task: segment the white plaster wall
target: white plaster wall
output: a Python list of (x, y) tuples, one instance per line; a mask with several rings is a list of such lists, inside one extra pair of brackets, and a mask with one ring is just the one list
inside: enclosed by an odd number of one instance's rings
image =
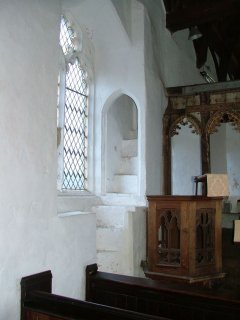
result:
[(147, 104), (146, 111), (146, 195), (162, 194), (163, 180), (163, 167), (162, 144), (162, 117), (167, 104), (167, 98), (166, 100), (164, 89), (160, 79), (158, 71), (156, 67), (157, 64), (154, 52), (155, 40), (152, 33), (153, 27), (148, 14), (145, 14), (145, 21), (144, 37), (145, 47), (145, 80)]
[[(63, 2), (64, 10), (70, 12), (76, 21), (87, 27), (90, 37), (94, 44), (96, 56), (95, 63), (95, 118), (96, 122), (95, 140), (96, 146), (95, 161), (96, 165), (95, 170), (96, 191), (99, 195), (102, 191), (102, 186), (100, 182), (104, 180), (104, 167), (101, 156), (104, 151), (105, 145), (102, 133), (102, 124), (100, 120), (103, 108), (108, 107), (109, 97), (116, 97), (124, 93), (132, 97), (139, 109), (139, 126), (140, 130), (139, 141), (141, 141), (140, 158), (141, 169), (140, 194), (162, 193), (162, 115), (166, 106), (166, 100), (162, 83), (166, 86), (186, 85), (204, 82), (195, 65), (195, 55), (192, 42), (188, 40), (187, 30), (172, 34), (165, 28), (165, 13), (163, 4), (161, 0), (156, 1), (150, 0), (128, 1), (92, 0), (84, 1), (70, 0)], [(142, 7), (141, 2), (147, 7)], [(145, 13), (147, 8), (149, 15)]]
[(181, 130), (179, 130), (179, 135), (173, 135), (171, 142), (172, 146), (171, 147), (172, 171), (172, 195), (195, 195), (195, 185), (193, 179), (193, 177), (201, 174), (200, 151), (200, 136), (191, 133), (191, 129), (187, 126), (181, 126)]
[(211, 173), (227, 173), (227, 151), (226, 132), (226, 128), (225, 124), (223, 124), (217, 128), (218, 131), (210, 135), (210, 155)]
[(240, 145), (239, 132), (233, 129), (232, 123), (226, 123), (218, 127), (218, 131), (210, 136), (211, 164), (211, 173), (228, 173), (229, 191), (229, 199), (232, 205), (231, 212), (238, 212), (237, 205), (237, 200), (240, 199), (240, 176), (239, 169), (240, 149)]
[(129, 236), (132, 236), (133, 240), (132, 244), (133, 268), (132, 272), (133, 276), (144, 277), (145, 277), (144, 273), (142, 268), (140, 268), (141, 264), (142, 261), (146, 260), (146, 229), (147, 231), (146, 224), (146, 213), (147, 209), (144, 207), (136, 207), (136, 208), (135, 212), (130, 213), (131, 215), (132, 227), (132, 231)]
[(131, 39), (131, 25), (129, 22), (131, 19), (131, 14), (132, 14), (131, 10), (131, 6), (129, 6), (129, 0), (120, 0), (122, 1), (116, 0), (111, 0), (117, 11), (118, 15), (122, 22), (122, 25), (125, 29), (130, 39)]
[(0, 4), (0, 62), (1, 85), (0, 106), (1, 110), (0, 125), (0, 147), (2, 151), (0, 158), (1, 177), (0, 182), (0, 262), (0, 283), (2, 294), (0, 304), (0, 319), (16, 320), (20, 318), (20, 279), (24, 276), (50, 269), (53, 273), (53, 288), (56, 293), (74, 297), (83, 297), (85, 288), (84, 277), (84, 269), (86, 264), (95, 262), (95, 215), (86, 215), (64, 218), (58, 218), (57, 213), (56, 188), (56, 113), (57, 91), (58, 57), (58, 38), (61, 8), (59, 1), (15, 0), (2, 0)]
[(240, 173), (239, 169), (240, 149), (240, 135), (238, 131), (234, 130), (230, 123), (227, 123), (226, 130), (227, 155), (227, 169), (229, 180), (229, 189), (230, 195), (229, 200), (231, 201), (232, 205), (232, 212), (239, 212), (239, 208), (237, 208), (237, 202), (240, 198)]
[(237, 198), (238, 199), (240, 199), (240, 172), (239, 168), (240, 150), (240, 136), (239, 132), (234, 129), (229, 122), (226, 127), (226, 131), (227, 151), (227, 169), (229, 176), (229, 181), (230, 195)]
[[(146, 136), (146, 129), (145, 114), (147, 106), (146, 102), (144, 40), (145, 42), (144, 31), (145, 16), (146, 12), (143, 6), (135, 0), (128, 1), (128, 5), (118, 8), (118, 12), (110, 0), (90, 0), (80, 3), (77, 0), (63, 1), (64, 10), (72, 15), (74, 19), (89, 30), (89, 35), (94, 46), (95, 56), (95, 135), (95, 170), (96, 194), (101, 195), (105, 190), (104, 185), (106, 169), (105, 167), (106, 143), (106, 135), (105, 137), (107, 123), (106, 115), (110, 107), (118, 98), (124, 94), (129, 96), (135, 103), (138, 110), (138, 138), (139, 142), (138, 149), (139, 164), (140, 170), (138, 196), (133, 200), (145, 205), (146, 181), (146, 156), (145, 152)], [(127, 244), (122, 256), (126, 266), (133, 265), (133, 260), (136, 261), (136, 257), (133, 235), (132, 227), (128, 227), (124, 239)], [(142, 230), (142, 213), (135, 217), (134, 233), (138, 240), (145, 241), (145, 230)], [(129, 205), (128, 200), (116, 197), (121, 204)], [(139, 257), (145, 254), (145, 247), (142, 246), (142, 250), (139, 254)], [(112, 198), (107, 202), (110, 204), (116, 200)], [(108, 160), (114, 161), (114, 157)]]
[[(146, 101), (144, 71), (144, 7), (135, 0), (129, 2), (129, 10), (125, 17), (125, 22), (129, 25), (125, 29), (114, 6), (110, 0), (90, 0), (80, 3), (76, 0), (63, 1), (64, 10), (70, 12), (74, 19), (87, 27), (90, 36), (95, 48), (95, 143), (95, 171), (96, 193), (99, 194), (103, 191), (101, 182), (104, 180), (104, 167), (102, 155), (105, 154), (105, 143), (103, 133), (105, 124), (102, 120), (104, 109), (107, 110), (113, 101), (123, 94), (129, 95), (135, 102), (138, 109), (139, 121), (138, 125), (140, 129), (139, 138), (142, 142), (145, 138), (145, 115)], [(140, 194), (145, 195), (145, 143), (143, 142), (140, 149), (141, 179), (140, 183), (141, 187)], [(131, 39), (126, 31), (126, 30), (131, 30)], [(131, 12), (130, 18), (128, 13)]]

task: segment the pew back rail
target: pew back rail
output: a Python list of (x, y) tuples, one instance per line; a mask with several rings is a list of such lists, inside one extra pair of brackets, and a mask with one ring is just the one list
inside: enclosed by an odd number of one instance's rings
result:
[(166, 318), (158, 317), (153, 317), (148, 315), (112, 307), (65, 297), (51, 293), (52, 285), (52, 275), (50, 271), (46, 271), (41, 273), (22, 278), (21, 283), (21, 320), (97, 320), (101, 319), (108, 320), (167, 320)]
[(138, 312), (180, 320), (212, 320), (216, 319), (235, 320), (239, 319), (240, 309), (240, 292), (237, 296), (230, 292), (224, 291), (219, 288), (215, 290), (207, 288), (201, 288), (193, 285), (165, 282), (143, 278), (132, 277), (102, 272), (97, 270), (97, 265), (93, 264), (86, 267), (86, 300), (97, 303), (108, 305)]

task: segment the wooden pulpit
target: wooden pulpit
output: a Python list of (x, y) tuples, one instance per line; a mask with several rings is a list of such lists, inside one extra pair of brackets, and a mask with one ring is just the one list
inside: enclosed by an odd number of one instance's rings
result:
[(222, 197), (188, 196), (147, 196), (149, 204), (147, 222), (147, 266), (145, 272), (145, 276), (155, 279), (180, 281), (190, 283), (195, 283), (200, 282), (210, 285), (214, 279), (222, 279), (225, 275), (222, 271), (222, 230), (221, 225)]

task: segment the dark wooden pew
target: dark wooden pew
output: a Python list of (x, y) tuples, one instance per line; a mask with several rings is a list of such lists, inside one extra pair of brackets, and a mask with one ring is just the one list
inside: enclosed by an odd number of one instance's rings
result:
[(87, 267), (86, 272), (86, 300), (93, 302), (134, 311), (154, 315), (180, 320), (222, 320), (240, 320), (240, 287), (238, 292), (228, 291), (222, 288), (212, 289), (174, 283), (166, 282), (165, 283), (154, 280), (143, 278), (132, 277), (102, 272), (98, 272), (96, 263)]
[(166, 318), (158, 317), (153, 317), (148, 315), (112, 307), (100, 305), (95, 303), (78, 300), (57, 295), (51, 293), (52, 289), (52, 275), (50, 271), (46, 271), (41, 273), (22, 278), (21, 283), (21, 320), (86, 320), (90, 319), (97, 320), (166, 320)]

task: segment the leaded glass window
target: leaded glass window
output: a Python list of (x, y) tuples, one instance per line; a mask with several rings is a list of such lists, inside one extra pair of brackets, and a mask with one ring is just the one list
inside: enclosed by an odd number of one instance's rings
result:
[(63, 15), (61, 19), (60, 36), (60, 44), (62, 48), (64, 55), (66, 55), (69, 51), (74, 49), (74, 43), (73, 38), (74, 40), (74, 32), (69, 23), (65, 18)]
[(74, 53), (74, 32), (69, 23), (64, 17), (62, 17), (60, 35), (60, 44), (66, 59), (66, 63), (65, 84), (64, 88), (65, 92), (63, 114), (64, 112), (63, 139), (63, 147), (62, 154), (63, 158), (62, 175), (62, 190), (87, 190), (87, 158), (88, 150), (87, 146), (88, 132), (88, 92), (87, 73), (81, 66), (79, 59), (76, 54), (71, 57), (71, 53)]

